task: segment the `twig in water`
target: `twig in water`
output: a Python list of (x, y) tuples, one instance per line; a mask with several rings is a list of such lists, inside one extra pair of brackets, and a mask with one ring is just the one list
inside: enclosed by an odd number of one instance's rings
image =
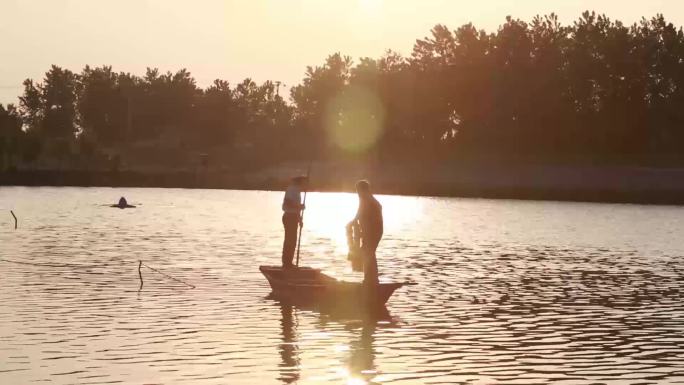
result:
[(143, 280), (141, 270), (142, 264), (142, 260), (139, 260), (139, 265), (138, 269), (140, 281), (140, 286), (139, 290), (142, 290), (143, 286)]
[(14, 219), (15, 225), (15, 230), (17, 229), (18, 225), (18, 221), (16, 215), (14, 214), (12, 210), (10, 210), (10, 212)]

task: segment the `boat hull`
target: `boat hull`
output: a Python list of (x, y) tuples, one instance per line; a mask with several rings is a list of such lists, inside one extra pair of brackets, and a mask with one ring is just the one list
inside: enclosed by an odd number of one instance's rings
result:
[(313, 303), (352, 307), (367, 306), (375, 307), (384, 305), (395, 291), (404, 285), (404, 283), (381, 283), (370, 287), (361, 283), (340, 281), (324, 274), (320, 270), (308, 268), (294, 268), (284, 269), (278, 266), (260, 266), (260, 270), (267, 279), (271, 287), (273, 296), (281, 300), (293, 303)]

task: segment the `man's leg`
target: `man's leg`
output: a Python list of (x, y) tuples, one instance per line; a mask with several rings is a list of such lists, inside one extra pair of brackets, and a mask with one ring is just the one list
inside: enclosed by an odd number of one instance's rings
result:
[(285, 237), (283, 245), (282, 262), (283, 267), (291, 267), (293, 264), (294, 252), (296, 247), (297, 235), (297, 220), (296, 215), (288, 214), (283, 214), (283, 222), (285, 233)]
[(364, 256), (364, 284), (372, 284), (374, 285), (379, 283), (377, 263), (376, 254), (376, 250), (380, 240), (380, 237), (375, 239), (364, 239), (362, 247)]

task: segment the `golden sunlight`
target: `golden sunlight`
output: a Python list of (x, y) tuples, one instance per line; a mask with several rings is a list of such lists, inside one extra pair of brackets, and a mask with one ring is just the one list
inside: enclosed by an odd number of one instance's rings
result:
[(313, 231), (316, 235), (330, 239), (334, 249), (334, 254), (345, 254), (348, 248), (347, 244), (345, 228), (346, 224), (355, 216), (358, 205), (358, 199), (356, 194), (346, 193), (329, 193), (323, 194), (315, 193), (310, 195), (305, 216), (305, 226)]
[[(309, 229), (318, 236), (330, 239), (335, 254), (346, 254), (348, 250), (345, 226), (355, 215), (358, 207), (358, 196), (354, 193), (315, 193), (310, 194), (305, 215), (305, 228)], [(385, 233), (395, 233), (415, 223), (422, 214), (422, 201), (418, 198), (414, 198), (386, 195), (375, 196), (383, 206), (383, 212)]]
[(364, 12), (373, 13), (378, 12), (382, 6), (383, 0), (359, 0), (359, 6)]
[(347, 381), (347, 385), (365, 385), (368, 383), (363, 379), (354, 377), (350, 377)]

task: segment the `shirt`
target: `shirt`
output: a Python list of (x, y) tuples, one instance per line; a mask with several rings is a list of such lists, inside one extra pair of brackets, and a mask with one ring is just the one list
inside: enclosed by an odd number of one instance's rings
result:
[(370, 238), (381, 237), (383, 233), (383, 227), (382, 206), (373, 196), (360, 200), (359, 206), (355, 220), (358, 220), (361, 229), (362, 237), (366, 237)]
[(299, 186), (293, 184), (289, 186), (286, 190), (282, 206), (282, 210), (286, 213), (295, 214), (299, 214), (301, 209), (301, 191)]

